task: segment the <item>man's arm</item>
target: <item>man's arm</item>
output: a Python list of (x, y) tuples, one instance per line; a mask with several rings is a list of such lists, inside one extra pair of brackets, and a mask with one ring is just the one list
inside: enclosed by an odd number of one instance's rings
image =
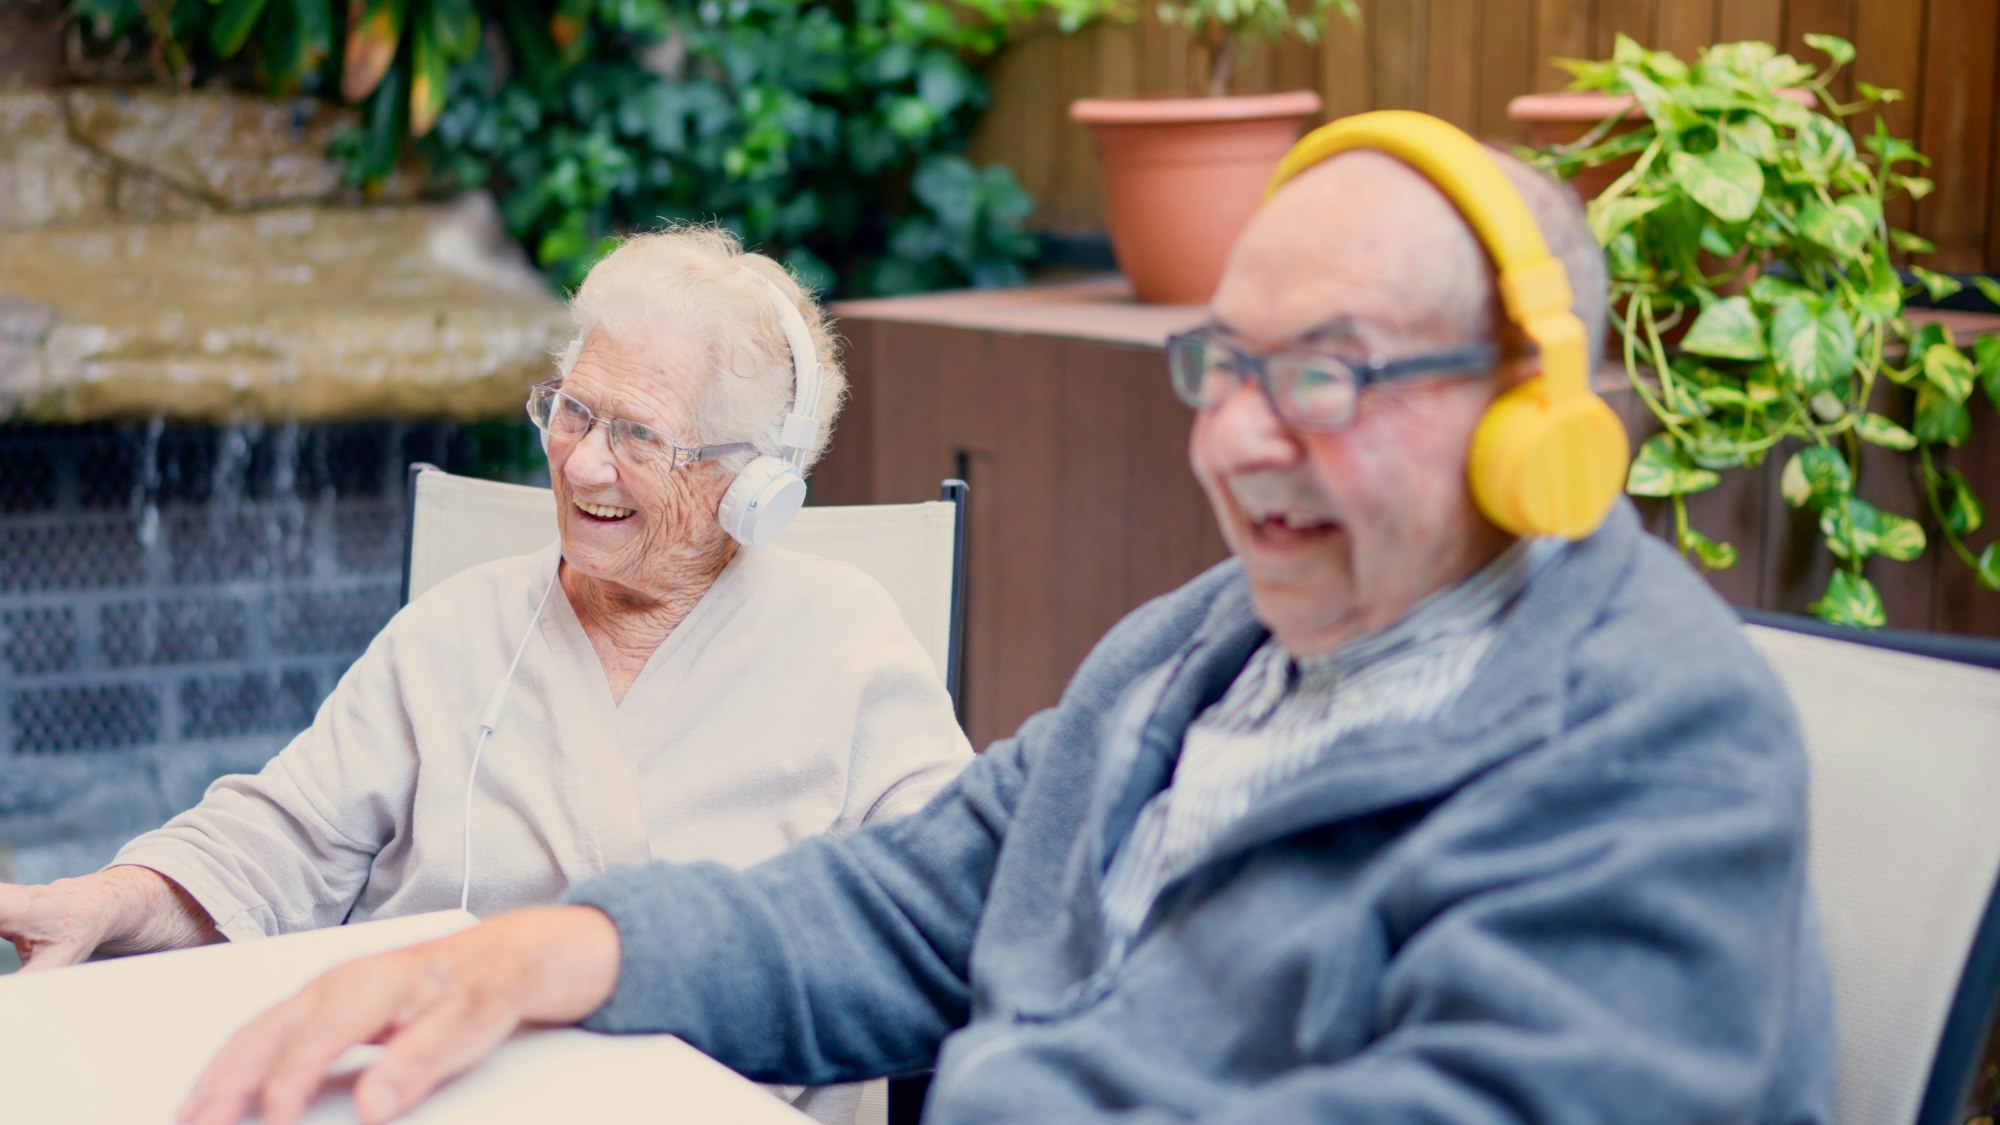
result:
[(181, 1123), (232, 1125), (259, 1103), (265, 1125), (295, 1125), (335, 1059), (355, 1044), (381, 1042), (385, 1049), (358, 1077), (354, 1097), (362, 1120), (372, 1125), (394, 1118), (495, 1048), (523, 1024), (570, 1024), (600, 1005), (613, 989), (619, 960), (619, 933), (601, 913), (581, 907), (540, 907), (514, 912), (454, 936), (354, 962), (331, 971), (239, 1030), (205, 1071), (176, 1115)]
[(942, 1037), (964, 1022), (969, 1008), (969, 954), (993, 869), (1027, 773), (1028, 746), (1056, 724), (1057, 711), (1031, 718), (1018, 735), (991, 747), (925, 809), (838, 840), (815, 839), (745, 873), (710, 865), (657, 865), (615, 872), (575, 887), (563, 901), (597, 908), (612, 918), (624, 940), (618, 990), (584, 1025), (600, 1031), (673, 1033), (756, 1080), (820, 1085), (927, 1068)]

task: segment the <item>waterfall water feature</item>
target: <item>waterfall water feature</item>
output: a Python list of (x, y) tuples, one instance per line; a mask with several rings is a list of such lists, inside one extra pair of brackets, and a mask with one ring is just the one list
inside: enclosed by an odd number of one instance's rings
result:
[(238, 420), (208, 427), (156, 420), (61, 426), (0, 425), (0, 881), (39, 881), (95, 869), (126, 839), (188, 806), (221, 773), (255, 769), (309, 721), (320, 700), (396, 608), (400, 590), (405, 467), (415, 459), (517, 480), (531, 477), (537, 453), (526, 425)]

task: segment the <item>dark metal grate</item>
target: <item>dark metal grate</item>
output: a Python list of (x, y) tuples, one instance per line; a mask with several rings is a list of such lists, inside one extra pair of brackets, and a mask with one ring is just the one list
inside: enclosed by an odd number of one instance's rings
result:
[(51, 754), (122, 749), (152, 743), (160, 737), (162, 708), (159, 689), (134, 683), (93, 686), (72, 686), (16, 692), (10, 706), (15, 754)]

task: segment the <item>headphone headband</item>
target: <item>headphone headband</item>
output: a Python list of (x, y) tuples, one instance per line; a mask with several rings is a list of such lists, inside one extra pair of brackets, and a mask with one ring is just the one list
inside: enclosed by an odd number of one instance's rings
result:
[(817, 406), (820, 389), (820, 369), (808, 326), (786, 293), (770, 279), (752, 273), (753, 277), (770, 291), (772, 307), (791, 353), (795, 380), (794, 405), (784, 421), (779, 440), (795, 470), (803, 473), (805, 460), (818, 434)]
[(1593, 346), (1572, 307), (1573, 295), (1564, 267), (1551, 255), (1527, 205), (1499, 165), (1479, 143), (1444, 121), (1412, 111), (1379, 111), (1338, 120), (1309, 133), (1284, 157), (1266, 189), (1266, 199), (1299, 173), (1339, 153), (1355, 149), (1379, 151), (1402, 161), (1434, 184), (1463, 216), (1495, 263), (1498, 295), (1508, 316), (1536, 345), (1541, 373), (1499, 394), (1474, 430), (1467, 469), (1473, 499), (1491, 522), (1512, 534), (1582, 538), (1600, 526), (1622, 489), (1629, 446), (1623, 425), (1614, 411), (1592, 393), (1589, 377)]
[(1588, 393), (1589, 356), (1583, 326), (1572, 310), (1573, 294), (1560, 262), (1553, 258), (1523, 199), (1482, 145), (1448, 123), (1419, 112), (1390, 110), (1350, 116), (1314, 130), (1288, 152), (1265, 189), (1266, 200), (1297, 174), (1342, 152), (1363, 149), (1385, 153), (1412, 167), (1441, 191), (1467, 221), (1495, 263), (1499, 296), (1508, 316), (1533, 341), (1542, 356), (1547, 392), (1553, 399)]

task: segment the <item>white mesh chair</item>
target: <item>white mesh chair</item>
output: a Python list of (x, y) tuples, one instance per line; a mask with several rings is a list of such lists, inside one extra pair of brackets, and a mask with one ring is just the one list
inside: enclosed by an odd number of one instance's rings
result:
[(1812, 771), (1810, 874), (1818, 899), (1833, 984), (1840, 1065), (1835, 1121), (1841, 1125), (1958, 1125), (2000, 985), (2000, 916), (1993, 895), (2000, 872), (2000, 643), (1912, 634), (1864, 633), (1797, 619), (1751, 613), (1747, 634), (1777, 670), (1801, 717)]
[[(939, 501), (880, 505), (809, 507), (802, 509), (776, 545), (798, 552), (848, 562), (871, 576), (889, 592), (911, 629), (930, 654), (956, 708), (959, 703), (966, 483), (945, 479)], [(550, 490), (455, 475), (419, 462), (409, 469), (409, 529), (406, 537), (402, 599), (405, 604), (455, 573), (485, 561), (537, 551), (554, 537), (554, 496)], [(864, 1090), (858, 1122), (915, 1121), (928, 1083), (915, 1078), (871, 1083)]]
[[(801, 553), (844, 561), (860, 568), (888, 590), (913, 632), (935, 659), (938, 671), (956, 705), (959, 693), (960, 625), (963, 601), (963, 537), (966, 485), (960, 480), (945, 480), (938, 502), (803, 508), (777, 545)], [(551, 490), (453, 475), (426, 463), (412, 464), (409, 479), (409, 526), (405, 549), (403, 599), (406, 603), (460, 570), (494, 559), (532, 552), (548, 544), (555, 535), (554, 500)]]

